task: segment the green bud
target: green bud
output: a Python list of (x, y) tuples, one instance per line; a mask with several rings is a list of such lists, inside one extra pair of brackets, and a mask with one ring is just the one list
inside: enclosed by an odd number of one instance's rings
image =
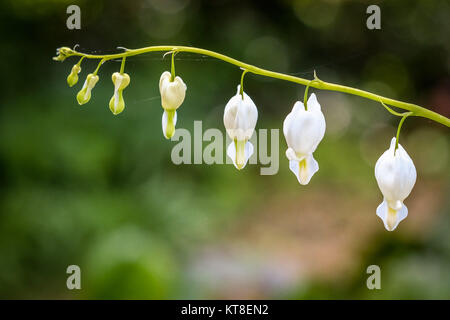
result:
[(80, 105), (82, 105), (86, 103), (90, 100), (91, 96), (91, 91), (94, 87), (97, 82), (98, 82), (99, 78), (98, 76), (91, 73), (91, 74), (88, 75), (82, 88), (78, 93), (77, 96), (77, 100)]
[(70, 74), (68, 75), (67, 80), (68, 85), (71, 87), (77, 83), (78, 81), (78, 73), (80, 73), (81, 69), (81, 67), (77, 64), (73, 66)]
[(72, 55), (73, 55), (74, 51), (68, 47), (60, 47), (62, 48), (58, 48), (56, 54), (58, 55), (55, 57), (53, 57), (53, 60), (58, 61), (63, 61), (68, 57)]
[(114, 86), (114, 93), (109, 103), (109, 107), (112, 113), (116, 115), (123, 111), (125, 107), (125, 103), (123, 97), (123, 90), (130, 84), (130, 79), (129, 75), (125, 73), (121, 74), (121, 73), (116, 72), (112, 75), (112, 79)]

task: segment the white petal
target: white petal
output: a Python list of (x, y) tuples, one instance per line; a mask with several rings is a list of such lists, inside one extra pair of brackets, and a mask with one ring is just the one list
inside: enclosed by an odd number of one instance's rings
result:
[[(168, 139), (169, 139), (166, 134), (166, 130), (168, 121), (168, 115), (166, 111), (164, 110), (162, 117), (162, 130), (165, 138)], [(177, 118), (177, 112), (175, 111), (174, 117), (173, 119), (174, 127), (176, 126)]]
[(319, 103), (315, 94), (313, 92), (308, 99), (307, 104), (308, 111), (321, 112), (321, 107)]
[(304, 106), (302, 102), (298, 101), (294, 104), (292, 111), (286, 116), (286, 117), (283, 123), (283, 133), (286, 138), (288, 131), (292, 124), (292, 121), (295, 116), (298, 112), (304, 111)]
[(300, 159), (292, 148), (288, 148), (286, 151), (286, 156), (289, 160), (293, 160), (300, 161), (301, 159), (301, 157)]
[(166, 71), (161, 75), (160, 82), (160, 86), (161, 104), (164, 109), (169, 110), (175, 110), (180, 107), (183, 102), (185, 98), (187, 87), (186, 85), (180, 77), (176, 76), (174, 80), (170, 81), (171, 76), (170, 72)]
[(312, 177), (319, 169), (318, 163), (311, 154), (299, 160), (289, 160), (289, 166), (290, 170), (295, 174), (300, 184), (304, 185), (308, 184)]
[(232, 161), (234, 165), (238, 170), (243, 169), (246, 165), (249, 159), (253, 154), (254, 150), (254, 148), (251, 142), (247, 141), (244, 148), (245, 161), (243, 167), (239, 168), (236, 162), (236, 144), (233, 140), (227, 148), (227, 154), (230, 158)]
[(252, 135), (257, 122), (258, 114), (257, 107), (249, 96), (244, 91), (243, 98), (239, 92), (240, 85), (238, 87), (237, 92), (228, 102), (225, 107), (224, 114), (224, 125), (229, 136), (233, 140), (237, 139), (237, 140), (241, 141), (250, 139)]
[(399, 210), (395, 210), (389, 207), (386, 200), (382, 200), (384, 201), (377, 207), (376, 213), (378, 217), (380, 217), (384, 224), (386, 230), (391, 231), (395, 230), (399, 223), (407, 217), (408, 211), (407, 207), (403, 204)]
[(316, 111), (311, 111), (308, 107), (308, 111), (304, 111), (303, 103), (297, 101), (294, 106), (293, 110), (287, 116), (283, 124), (283, 131), (288, 147), (292, 148), (298, 154), (309, 154), (313, 153), (324, 136), (326, 128), (325, 118), (320, 110)]
[(304, 107), (304, 106), (303, 102), (299, 101), (297, 101), (294, 105), (292, 111), (292, 113), (296, 113), (302, 111), (306, 111)]
[(160, 94), (162, 94), (162, 90), (165, 85), (169, 82), (170, 82), (171, 74), (169, 71), (164, 71), (166, 72), (163, 72), (160, 78), (159, 84)]

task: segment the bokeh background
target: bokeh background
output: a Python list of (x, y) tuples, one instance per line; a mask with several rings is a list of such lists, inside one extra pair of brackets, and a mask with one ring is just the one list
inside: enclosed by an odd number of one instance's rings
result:
[[(74, 97), (98, 62), (84, 61), (78, 85), (70, 89), (65, 82), (76, 57), (62, 63), (51, 61), (57, 47), (79, 45), (78, 50), (90, 53), (111, 53), (118, 45), (130, 48), (164, 44), (192, 45), (214, 50), (255, 65), (311, 79), (315, 69), (322, 80), (349, 85), (431, 108), (449, 117), (450, 111), (449, 1), (334, 1), (330, 0), (251, 2), (224, 0), (209, 1), (175, 0), (101, 1), (7, 0), (0, 3), (1, 56), (0, 163), (0, 298), (63, 299), (95, 298), (146, 299), (255, 298), (294, 299), (401, 298), (450, 299), (450, 264), (449, 139), (448, 128), (422, 118), (407, 119), (400, 140), (416, 164), (418, 175), (417, 184), (406, 202), (411, 215), (393, 232), (387, 232), (374, 211), (382, 199), (373, 174), (376, 160), (387, 147), (399, 121), (374, 102), (345, 94), (315, 90), (327, 121), (327, 134), (314, 154), (321, 167), (308, 186), (300, 186), (288, 167), (284, 137), (280, 134), (280, 168), (277, 175), (260, 176), (260, 165), (249, 165), (240, 173), (231, 165), (174, 165), (170, 156), (174, 142), (163, 139), (158, 81), (162, 72), (171, 66), (168, 57), (154, 53), (128, 59), (125, 67), (132, 80), (125, 92), (126, 110), (118, 116), (113, 116), (107, 106), (113, 91), (110, 75), (120, 67), (120, 60), (103, 65), (91, 101), (80, 108)], [(188, 85), (187, 98), (178, 113), (177, 127), (193, 130), (193, 120), (203, 120), (203, 128), (223, 128), (223, 107), (234, 93), (242, 72), (238, 68), (207, 57), (184, 53), (176, 56), (177, 72)], [(279, 129), (296, 99), (303, 99), (303, 86), (247, 74), (245, 88), (259, 108), (258, 128)], [(82, 267), (82, 291), (66, 289), (66, 267), (74, 263)], [(367, 5), (378, 4), (381, 8), (382, 30), (366, 29)], [(81, 9), (81, 30), (66, 29), (67, 5), (76, 3)], [(373, 264), (380, 265), (382, 290), (368, 290), (366, 268)]]

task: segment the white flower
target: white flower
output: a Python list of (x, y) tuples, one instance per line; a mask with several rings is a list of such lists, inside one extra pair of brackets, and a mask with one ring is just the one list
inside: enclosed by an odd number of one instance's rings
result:
[(292, 111), (286, 117), (283, 124), (283, 131), (288, 147), (286, 155), (289, 160), (289, 168), (297, 177), (300, 184), (304, 185), (308, 184), (312, 176), (319, 170), (319, 166), (317, 162), (313, 157), (313, 153), (324, 136), (326, 126), (325, 119), (320, 106), (314, 93), (309, 98), (307, 102), (307, 111), (302, 102), (298, 101), (294, 104)]
[(124, 73), (115, 72), (112, 76), (112, 81), (114, 85), (114, 93), (109, 103), (109, 107), (112, 113), (116, 115), (123, 111), (125, 107), (125, 103), (123, 97), (123, 90), (128, 86), (130, 82), (130, 78), (128, 74)]
[(175, 131), (175, 127), (177, 116), (176, 108), (177, 110), (184, 101), (187, 88), (186, 84), (183, 81), (178, 75), (172, 81), (171, 76), (171, 72), (165, 71), (161, 76), (159, 84), (160, 93), (161, 97), (161, 103), (164, 110), (162, 118), (162, 127), (164, 136), (168, 139), (172, 137)]
[(403, 203), (404, 199), (409, 195), (416, 181), (416, 170), (412, 160), (402, 146), (399, 143), (397, 150), (395, 150), (396, 138), (394, 137), (391, 141), (390, 148), (381, 155), (375, 166), (375, 176), (379, 187), (384, 197), (383, 201), (377, 208), (376, 213), (383, 221), (386, 229), (391, 232), (398, 226), (399, 222), (406, 218), (408, 214), (408, 209)]
[(240, 85), (238, 85), (236, 95), (231, 98), (225, 107), (224, 116), (224, 125), (229, 136), (233, 140), (227, 149), (227, 154), (232, 160), (236, 168), (240, 170), (245, 166), (248, 160), (253, 153), (253, 145), (248, 141), (251, 137), (255, 128), (258, 116), (257, 107), (249, 96), (244, 91), (242, 96), (240, 93)]

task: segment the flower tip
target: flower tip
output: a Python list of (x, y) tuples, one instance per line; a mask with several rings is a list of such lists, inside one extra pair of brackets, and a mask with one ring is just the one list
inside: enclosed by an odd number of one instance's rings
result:
[(58, 55), (52, 58), (54, 59), (52, 60), (57, 61), (61, 61), (61, 62), (65, 60), (65, 59), (73, 54), (73, 50), (68, 47), (60, 47), (62, 48), (58, 48), (56, 54)]
[(172, 138), (175, 132), (175, 124), (174, 126), (173, 121), (169, 121), (166, 125), (166, 126), (163, 131), (165, 138), (169, 140)]
[(119, 110), (121, 111), (112, 111), (113, 115), (115, 115), (115, 116), (121, 113), (122, 113), (123, 110)]
[(121, 95), (117, 97), (115, 96), (112, 97), (109, 103), (109, 108), (113, 115), (117, 115), (121, 113), (124, 109), (125, 108), (125, 104), (122, 96)]
[(376, 211), (377, 216), (383, 221), (384, 226), (387, 231), (394, 231), (398, 227), (399, 223), (407, 217), (408, 211), (407, 207), (403, 203), (398, 210), (391, 208), (386, 200), (383, 201), (378, 207)]
[(231, 142), (227, 149), (227, 156), (232, 160), (233, 164), (238, 170), (242, 170), (246, 165), (249, 159), (253, 154), (253, 146), (250, 141), (240, 140), (236, 140)]
[(166, 132), (165, 131), (164, 137), (168, 140), (170, 140), (173, 136), (175, 132), (175, 130), (170, 131)]
[(90, 99), (90, 95), (89, 97), (86, 97), (86, 90), (82, 90), (77, 94), (76, 98), (79, 105), (83, 105), (87, 103)]
[(162, 118), (162, 128), (163, 134), (166, 139), (171, 139), (175, 132), (175, 128), (177, 120), (177, 112), (173, 110), (164, 110)]
[(397, 228), (393, 226), (387, 226), (386, 224), (385, 229), (390, 232), (391, 232), (395, 230)]

